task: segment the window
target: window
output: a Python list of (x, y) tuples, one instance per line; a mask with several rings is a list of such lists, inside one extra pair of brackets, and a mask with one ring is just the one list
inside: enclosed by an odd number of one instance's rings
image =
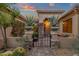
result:
[(72, 18), (65, 21), (63, 21), (63, 32), (72, 33), (72, 19)]

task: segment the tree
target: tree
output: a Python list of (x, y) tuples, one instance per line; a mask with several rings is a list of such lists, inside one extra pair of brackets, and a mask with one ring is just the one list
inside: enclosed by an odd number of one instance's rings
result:
[(17, 21), (15, 20), (17, 16), (18, 17), (20, 14), (20, 12), (14, 8), (12, 8), (12, 12), (11, 13), (13, 21), (12, 20), (12, 25), (13, 29), (12, 30), (12, 34), (17, 34), (13, 31), (15, 31), (15, 29)]
[(0, 9), (7, 9), (9, 6), (9, 4), (5, 3), (0, 3)]
[(19, 16), (20, 15), (20, 11), (16, 10), (15, 8), (11, 8), (12, 12), (11, 13), (13, 21), (12, 25), (14, 26), (15, 20), (15, 18)]
[(6, 31), (7, 27), (9, 27), (11, 25), (12, 21), (12, 16), (6, 13), (2, 12), (0, 12), (0, 25), (3, 37), (4, 41), (4, 48), (7, 48), (7, 38)]
[[(7, 38), (6, 33), (6, 29), (10, 24), (10, 18), (8, 17), (12, 17), (11, 16), (5, 13), (0, 12), (0, 23), (1, 31), (3, 36), (4, 42), (4, 48), (8, 47), (7, 46)], [(9, 6), (9, 4), (5, 3), (0, 3), (0, 10), (2, 10), (2, 11), (7, 9)], [(6, 19), (7, 19), (7, 20), (6, 21)]]
[(12, 11), (10, 13), (2, 12), (0, 12), (0, 25), (3, 37), (4, 41), (4, 48), (7, 48), (7, 40), (6, 31), (7, 27), (11, 26), (12, 24), (14, 27), (15, 23), (15, 18), (19, 15), (19, 11), (15, 9), (10, 8), (10, 5), (6, 3), (0, 3), (0, 10), (3, 10), (1, 11), (10, 9)]

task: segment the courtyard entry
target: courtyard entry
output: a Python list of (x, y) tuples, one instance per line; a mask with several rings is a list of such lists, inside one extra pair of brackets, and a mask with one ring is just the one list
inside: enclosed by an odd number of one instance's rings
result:
[(51, 32), (50, 34), (51, 29), (51, 25), (48, 19), (49, 18), (45, 18), (43, 22), (38, 24), (38, 34), (39, 32), (38, 36), (39, 34), (38, 41), (34, 43), (34, 47), (51, 47)]

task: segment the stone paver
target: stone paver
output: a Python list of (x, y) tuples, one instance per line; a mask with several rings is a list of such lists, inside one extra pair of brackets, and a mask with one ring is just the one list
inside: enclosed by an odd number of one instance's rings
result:
[[(50, 37), (43, 37), (41, 40), (41, 37), (37, 43), (35, 43), (35, 47), (33, 48), (32, 49), (31, 51), (30, 49), (29, 55), (32, 56), (53, 56), (54, 54), (53, 55), (53, 50), (54, 49), (50, 48)], [(57, 38), (55, 37), (54, 35), (55, 39)], [(52, 38), (51, 41), (53, 38), (52, 36)], [(47, 46), (49, 47), (46, 47)]]
[(30, 51), (29, 55), (32, 56), (52, 56), (53, 55), (51, 51), (52, 51), (51, 48), (45, 47), (35, 47)]

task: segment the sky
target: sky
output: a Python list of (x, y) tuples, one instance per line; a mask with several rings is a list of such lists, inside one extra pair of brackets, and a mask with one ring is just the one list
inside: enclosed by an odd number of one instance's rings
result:
[(30, 15), (37, 16), (37, 14), (36, 10), (39, 9), (43, 9), (47, 10), (52, 9), (50, 10), (57, 9), (62, 9), (66, 11), (71, 8), (74, 4), (68, 3), (14, 3), (16, 4), (11, 4), (12, 7), (16, 8), (20, 11), (22, 15), (27, 16), (25, 15)]

